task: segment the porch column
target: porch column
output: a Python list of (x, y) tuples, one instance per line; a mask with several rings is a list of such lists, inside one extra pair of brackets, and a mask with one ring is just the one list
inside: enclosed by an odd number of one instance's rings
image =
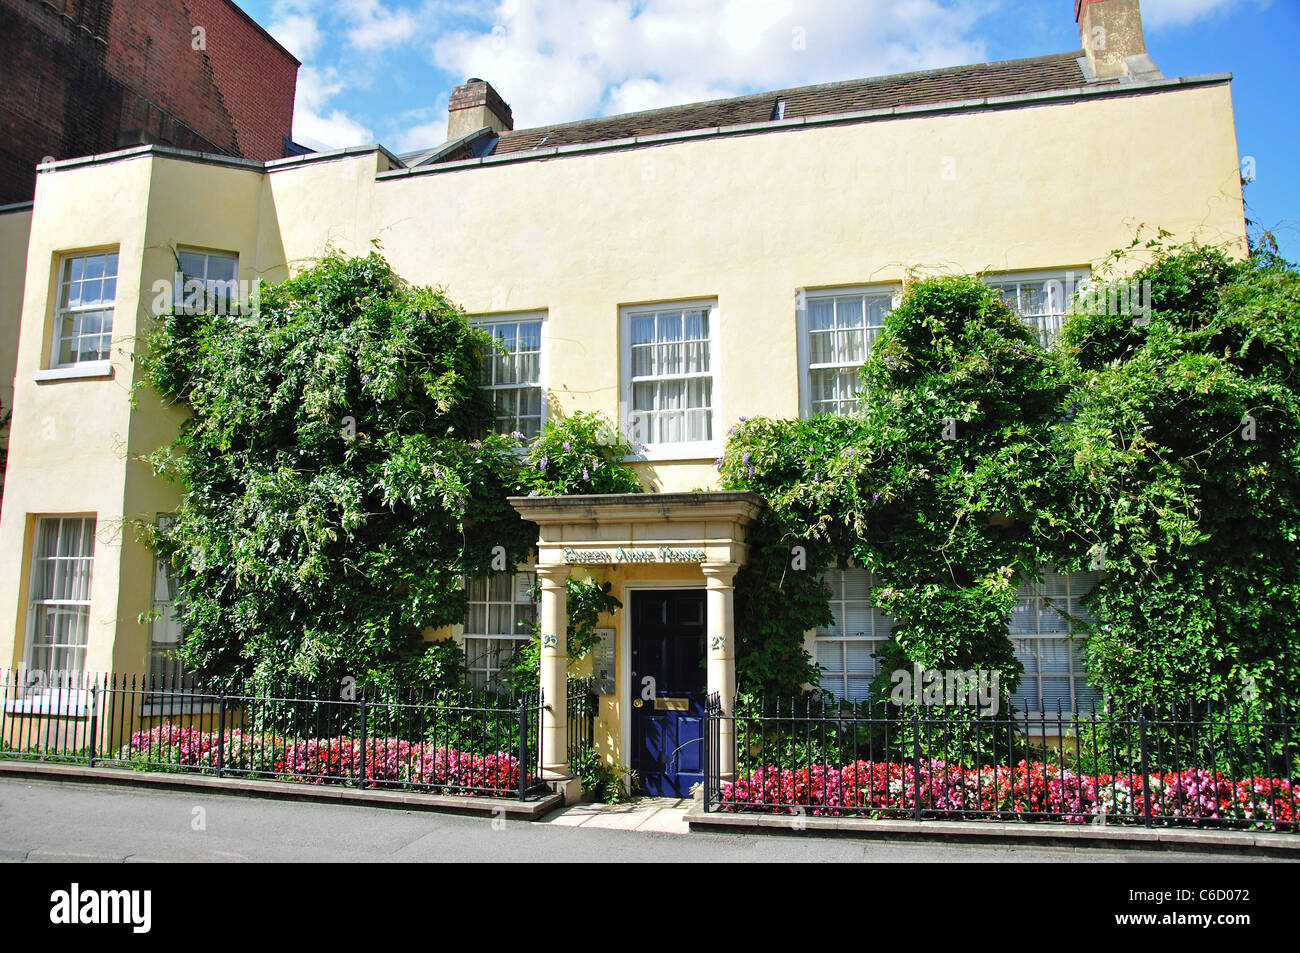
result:
[(566, 781), (573, 777), (568, 764), (567, 739), (567, 598), (566, 582), (570, 573), (569, 566), (538, 566), (537, 573), (541, 588), (540, 623), (541, 642), (540, 655), (540, 684), (544, 703), (541, 728), (542, 750), (542, 777), (548, 781)]
[[(707, 692), (718, 694), (724, 714), (731, 715), (736, 691), (734, 638), (734, 577), (739, 567), (731, 563), (706, 563), (701, 566), (706, 581), (707, 617)], [(721, 777), (727, 781), (734, 777), (734, 722), (724, 719), (720, 724), (719, 741), (719, 763)]]

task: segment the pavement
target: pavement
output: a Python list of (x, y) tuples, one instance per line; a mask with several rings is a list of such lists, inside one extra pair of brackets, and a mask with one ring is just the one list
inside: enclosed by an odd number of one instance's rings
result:
[(1246, 854), (1229, 856), (1180, 851), (987, 844), (903, 843), (812, 836), (792, 830), (766, 834), (684, 833), (686, 803), (642, 800), (628, 805), (575, 805), (540, 821), (327, 802), (294, 802), (211, 791), (146, 789), (0, 776), (0, 861), (27, 862), (528, 862), (859, 863), (868, 862), (1211, 863), (1272, 858)]

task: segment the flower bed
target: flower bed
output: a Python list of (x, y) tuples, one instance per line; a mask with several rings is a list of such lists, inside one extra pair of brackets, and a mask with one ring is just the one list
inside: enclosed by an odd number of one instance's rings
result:
[[(1014, 766), (968, 768), (932, 759), (919, 765), (860, 761), (841, 767), (827, 766), (793, 769), (764, 766), (733, 782), (722, 784), (722, 811), (759, 811), (824, 816), (913, 814), (918, 801), (926, 817), (957, 819), (1045, 819), (1085, 824), (1102, 820), (1143, 823), (1148, 809), (1141, 775), (1081, 775), (1051, 764), (1020, 762)], [(1235, 780), (1221, 773), (1197, 768), (1149, 776), (1150, 808), (1153, 823), (1210, 826), (1247, 826), (1259, 829), (1295, 830), (1300, 785), (1287, 779), (1252, 777)]]
[[(310, 784), (346, 783), (361, 776), (362, 744), (358, 739), (344, 738), (305, 740), (234, 730), (225, 731), (220, 748), (217, 733), (165, 723), (151, 730), (133, 733), (128, 744), (119, 749), (117, 760), (146, 767), (216, 769), (220, 750), (222, 769), (249, 775), (264, 775)], [(520, 769), (518, 758), (501, 752), (485, 755), (391, 738), (372, 738), (365, 741), (365, 779), (372, 784), (465, 794), (508, 795), (518, 792)]]

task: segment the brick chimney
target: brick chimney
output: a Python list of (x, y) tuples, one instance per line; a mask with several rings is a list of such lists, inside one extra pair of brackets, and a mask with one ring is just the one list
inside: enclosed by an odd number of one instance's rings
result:
[(480, 78), (469, 78), (465, 84), (455, 88), (449, 97), (447, 141), (451, 141), (486, 126), (498, 133), (513, 129), (513, 119), (510, 107), (490, 84)]
[(1139, 0), (1074, 0), (1076, 20), (1079, 26), (1082, 45), (1089, 65), (1099, 79), (1122, 77), (1137, 79), (1159, 78), (1160, 74), (1146, 52), (1141, 17)]

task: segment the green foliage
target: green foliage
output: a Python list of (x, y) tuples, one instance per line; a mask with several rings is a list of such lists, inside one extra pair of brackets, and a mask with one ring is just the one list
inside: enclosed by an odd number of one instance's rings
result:
[(643, 489), (632, 469), (619, 463), (634, 450), (624, 437), (602, 415), (578, 411), (560, 421), (549, 421), (542, 433), (527, 450), (521, 482), (529, 488), (529, 496), (580, 494), (640, 493)]
[(607, 763), (594, 748), (582, 748), (578, 752), (570, 754), (570, 768), (580, 780), (583, 791), (592, 793), (599, 802), (607, 804), (616, 804), (625, 802), (631, 799), (630, 790), (631, 773), (624, 767)]
[(1087, 657), (1091, 680), (1123, 701), (1237, 699), (1296, 700), (1300, 676), (1300, 507), (1296, 496), (1300, 481), (1300, 275), (1283, 265), (1230, 260), (1219, 250), (1191, 245), (1157, 249), (1159, 257), (1132, 277), (1152, 283), (1150, 325), (1088, 313), (1070, 317), (1061, 338), (1073, 375), (1073, 418), (1062, 429), (1063, 450), (1082, 482), (1064, 504), (1069, 520), (1091, 528), (1104, 552), (1106, 574), (1089, 604), (1100, 622), (1089, 627)]
[[(927, 667), (997, 670), (1004, 691), (1012, 691), (1022, 671), (1007, 636), (1006, 617), (1014, 602), (1014, 575), (1033, 571), (1043, 552), (1066, 536), (1052, 504), (1063, 480), (1056, 470), (1051, 433), (1066, 388), (1057, 364), (1028, 329), (985, 284), (973, 278), (940, 278), (911, 284), (899, 308), (890, 313), (863, 370), (863, 413), (858, 417), (818, 417), (805, 421), (747, 421), (729, 443), (721, 468), (728, 485), (760, 492), (789, 534), (807, 536), (842, 564), (851, 559), (871, 569), (885, 586), (875, 594), (879, 605), (907, 621), (896, 629), (883, 657), (908, 668), (916, 661)], [(773, 617), (770, 626), (789, 626), (792, 620)]]
[(744, 693), (765, 697), (798, 695), (806, 684), (816, 685), (820, 673), (803, 647), (803, 632), (834, 622), (827, 602), (829, 593), (820, 576), (825, 567), (825, 548), (815, 545), (810, 539), (790, 536), (776, 521), (767, 516), (749, 530), (749, 562), (738, 571), (735, 582), (734, 626), (737, 682)]
[[(578, 578), (571, 576), (566, 579), (566, 610), (568, 619), (566, 634), (567, 655), (571, 662), (585, 658), (598, 641), (596, 632), (600, 615), (612, 613), (622, 608), (622, 603), (612, 595), (612, 584), (589, 578)], [(507, 680), (513, 690), (534, 690), (539, 684), (540, 660), (540, 622), (536, 621), (531, 625), (532, 637), (520, 646), (511, 657)]]
[[(1104, 567), (1107, 573), (1087, 602), (1098, 623), (1070, 620), (1078, 638), (1086, 638), (1090, 681), (1118, 701), (1237, 699), (1295, 703), (1300, 682), (1300, 504), (1300, 366), (1300, 275), (1274, 255), (1234, 261), (1215, 249), (1192, 245), (1165, 247), (1163, 234), (1144, 245), (1151, 261), (1118, 286), (1102, 284), (1096, 298), (1130, 302), (1129, 310), (1076, 308), (1051, 352), (976, 278), (943, 278), (914, 283), (889, 317), (864, 366), (860, 417), (742, 421), (719, 464), (726, 486), (763, 495), (783, 537), (819, 546), (816, 564), (853, 559), (877, 574), (876, 603), (898, 621), (881, 654), (882, 669), (922, 667), (997, 670), (1005, 692), (1013, 689), (1021, 673), (1006, 632), (1016, 584), (1050, 563), (1064, 570)], [(778, 653), (787, 653), (810, 613), (769, 598), (761, 610)], [(776, 575), (790, 554), (759, 545), (746, 580)], [(878, 701), (889, 681), (885, 676), (873, 688)], [(1148, 299), (1151, 319), (1136, 320)]]
[[(174, 445), (153, 455), (156, 469), (184, 486), (185, 498), (172, 526), (159, 529), (152, 543), (175, 569), (181, 591), (185, 662), (203, 675), (335, 682), (344, 676), (379, 683), (410, 679), (427, 688), (457, 684), (464, 666), (447, 645), (426, 643), (422, 631), (459, 622), (466, 611), (461, 579), (488, 574), (499, 546), (511, 562), (524, 561), (536, 542), (536, 531), (506, 503), (509, 495), (626, 488), (632, 477), (615, 463), (627, 446), (599, 443), (600, 419), (585, 415), (553, 425), (525, 454), (518, 439), (491, 434), (492, 407), (480, 386), (480, 367), (493, 342), (439, 291), (401, 282), (376, 252), (362, 259), (331, 254), (279, 286), (263, 286), (257, 315), (164, 315), (141, 362), (160, 396), (193, 411)], [(546, 454), (550, 441), (573, 446), (571, 457), (554, 453), (555, 464), (529, 468), (529, 454)], [(602, 463), (593, 480), (580, 481), (579, 456)]]

